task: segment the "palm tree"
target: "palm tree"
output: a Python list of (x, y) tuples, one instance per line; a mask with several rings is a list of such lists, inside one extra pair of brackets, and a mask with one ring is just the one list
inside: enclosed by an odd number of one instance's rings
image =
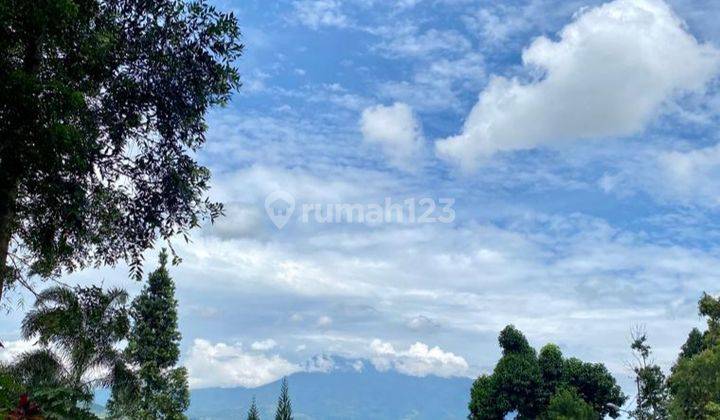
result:
[(116, 348), (116, 344), (127, 336), (129, 325), (127, 307), (128, 293), (120, 289), (111, 289), (105, 292), (99, 287), (78, 288), (73, 289), (58, 286), (46, 289), (37, 295), (37, 300), (22, 322), (22, 335), (28, 340), (36, 338), (42, 348), (21, 354), (11, 369), (29, 389), (48, 387), (62, 387), (70, 390), (77, 395), (92, 396), (91, 389), (97, 385), (109, 386), (115, 382), (115, 377), (123, 364), (121, 354)]

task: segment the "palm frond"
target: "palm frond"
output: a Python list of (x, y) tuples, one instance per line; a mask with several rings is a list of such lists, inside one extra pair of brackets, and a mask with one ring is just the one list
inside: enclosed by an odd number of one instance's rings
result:
[(66, 382), (65, 374), (66, 372), (60, 360), (55, 353), (48, 349), (39, 349), (22, 353), (16, 358), (15, 362), (10, 368), (13, 375), (20, 379), (22, 383), (31, 388), (34, 388), (45, 385), (57, 385)]

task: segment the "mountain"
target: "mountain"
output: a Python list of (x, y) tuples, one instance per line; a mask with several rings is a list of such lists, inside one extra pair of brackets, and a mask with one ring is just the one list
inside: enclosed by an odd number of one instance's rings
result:
[[(352, 364), (348, 361), (347, 368), (338, 367), (336, 359), (336, 368), (329, 372), (304, 372), (291, 375), (288, 380), (295, 420), (324, 420), (328, 419), (361, 420), (446, 420), (465, 419), (467, 415), (467, 405), (472, 380), (467, 378), (411, 377), (391, 371), (381, 372), (374, 369), (370, 363), (365, 363), (361, 372), (351, 368)], [(256, 388), (211, 388), (192, 390), (191, 395), (191, 404), (187, 414), (193, 420), (245, 419), (252, 397), (255, 397), (263, 419), (272, 420), (281, 384), (277, 382)]]

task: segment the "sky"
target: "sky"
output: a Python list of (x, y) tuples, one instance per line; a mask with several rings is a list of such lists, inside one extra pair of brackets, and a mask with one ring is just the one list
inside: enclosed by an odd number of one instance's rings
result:
[[(226, 217), (193, 233), (191, 244), (175, 243), (183, 262), (172, 270), (179, 300), (183, 363), (189, 368), (191, 387), (260, 386), (297, 371), (333, 371), (333, 357), (356, 359), (358, 371), (366, 364), (412, 376), (472, 377), (491, 371), (500, 354), (496, 335), (508, 323), (520, 328), (535, 347), (556, 342), (566, 355), (603, 363), (624, 383), (628, 379), (630, 329), (644, 325), (658, 363), (668, 369), (692, 327), (704, 325), (695, 306), (703, 291), (720, 294), (720, 182), (720, 147), (717, 131), (720, 114), (720, 3), (709, 0), (638, 0), (592, 1), (348, 0), (242, 1), (219, 0), (216, 7), (236, 13), (244, 35), (245, 54), (238, 64), (244, 84), (228, 106), (208, 114), (208, 142), (197, 158), (214, 173), (210, 197), (226, 204)], [(129, 280), (126, 266), (79, 272), (65, 277), (67, 283), (121, 285), (136, 294), (141, 285)], [(14, 310), (0, 320), (0, 333), (8, 340), (0, 360), (30, 345), (19, 338), (21, 310)], [(148, 272), (156, 260), (157, 250), (146, 253)], [(385, 214), (391, 204), (403, 207), (393, 218)], [(338, 206), (350, 206), (357, 212), (339, 216)]]

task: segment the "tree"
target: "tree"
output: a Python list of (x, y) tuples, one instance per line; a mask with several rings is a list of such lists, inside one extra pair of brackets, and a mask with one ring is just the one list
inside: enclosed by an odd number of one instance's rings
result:
[(602, 417), (609, 415), (614, 418), (618, 417), (619, 413), (616, 407), (622, 406), (627, 399), (620, 387), (604, 365), (600, 363), (592, 363), (584, 362), (576, 358), (570, 358), (565, 361), (564, 383), (576, 390), (579, 396), (585, 401), (590, 404), (597, 413)]
[(673, 397), (670, 404), (670, 411), (672, 418), (683, 419), (713, 419), (720, 418), (720, 367), (720, 346), (704, 351), (689, 359), (680, 360), (669, 380), (670, 391)]
[(180, 354), (179, 345), (181, 336), (178, 330), (177, 302), (175, 298), (175, 286), (167, 268), (168, 256), (164, 249), (160, 254), (160, 266), (149, 275), (147, 284), (133, 302), (130, 312), (133, 322), (125, 352), (126, 360), (130, 366), (128, 370), (123, 372), (124, 383), (114, 389), (112, 401), (108, 404), (111, 415), (133, 418), (154, 419), (185, 419), (184, 412), (189, 406), (189, 395), (186, 369), (181, 367), (175, 367)]
[(587, 403), (571, 388), (560, 388), (550, 400), (546, 411), (540, 418), (544, 420), (597, 420), (600, 416), (594, 411), (592, 406)]
[(247, 420), (260, 420), (259, 412), (257, 407), (255, 398), (253, 398), (250, 408), (248, 412)]
[(291, 403), (289, 395), (288, 384), (287, 378), (283, 378), (281, 385), (281, 391), (280, 395), (278, 399), (278, 403), (275, 418), (275, 420), (293, 420)]
[(632, 368), (635, 375), (635, 381), (637, 389), (636, 404), (635, 408), (631, 414), (634, 418), (641, 420), (659, 420), (668, 418), (668, 408), (669, 392), (667, 388), (665, 376), (659, 366), (650, 362), (651, 347), (647, 343), (647, 337), (645, 332), (638, 328), (633, 334), (633, 340), (631, 347), (635, 355), (636, 363)]
[(538, 363), (542, 380), (541, 391), (540, 397), (545, 405), (553, 397), (557, 390), (563, 382), (564, 378), (564, 371), (565, 363), (560, 348), (554, 344), (546, 344), (541, 350), (538, 357)]
[(687, 340), (682, 346), (681, 351), (679, 355), (679, 359), (689, 359), (703, 351), (705, 346), (703, 336), (699, 329), (693, 328), (689, 334)]
[[(626, 400), (614, 379), (603, 365), (586, 363), (574, 358), (564, 359), (558, 346), (550, 344), (543, 347), (538, 357), (521, 332), (509, 324), (500, 334), (498, 340), (502, 350), (502, 355), (491, 375), (480, 376), (473, 384), (469, 406), (471, 420), (502, 419), (510, 413), (516, 412), (518, 419), (547, 418), (550, 402), (557, 397), (559, 390), (568, 390), (573, 393), (599, 417), (609, 415), (616, 418), (619, 414), (612, 404), (621, 405)], [(566, 400), (571, 397), (564, 395), (560, 398)]]
[(26, 388), (31, 397), (50, 419), (52, 411), (62, 413), (71, 418), (92, 418), (87, 408), (92, 401), (92, 390), (99, 385), (110, 386), (114, 379), (112, 375), (97, 376), (100, 372), (111, 370), (121, 359), (121, 354), (115, 347), (127, 335), (129, 324), (126, 305), (128, 293), (119, 289), (112, 289), (106, 292), (98, 287), (76, 288), (52, 287), (39, 294), (33, 308), (26, 315), (23, 321), (22, 330), (25, 339), (37, 338), (41, 348), (20, 355), (9, 369), (10, 374)]
[(205, 217), (212, 219), (222, 213), (222, 206), (205, 198), (210, 172), (191, 157), (204, 144), (206, 128), (204, 116), (209, 107), (225, 104), (240, 83), (234, 63), (243, 50), (235, 16), (221, 13), (204, 1), (166, 0), (0, 0), (0, 218), (0, 303), (3, 291), (18, 281), (27, 285), (27, 275), (49, 277), (88, 266), (128, 261), (136, 278), (141, 278), (142, 253), (160, 239), (186, 234)]
[(671, 397), (670, 412), (672, 417), (681, 419), (690, 418), (720, 418), (720, 352), (720, 299), (703, 293), (698, 305), (699, 315), (707, 317), (707, 330), (702, 333), (694, 328), (682, 348), (677, 361), (668, 380), (668, 385)]

